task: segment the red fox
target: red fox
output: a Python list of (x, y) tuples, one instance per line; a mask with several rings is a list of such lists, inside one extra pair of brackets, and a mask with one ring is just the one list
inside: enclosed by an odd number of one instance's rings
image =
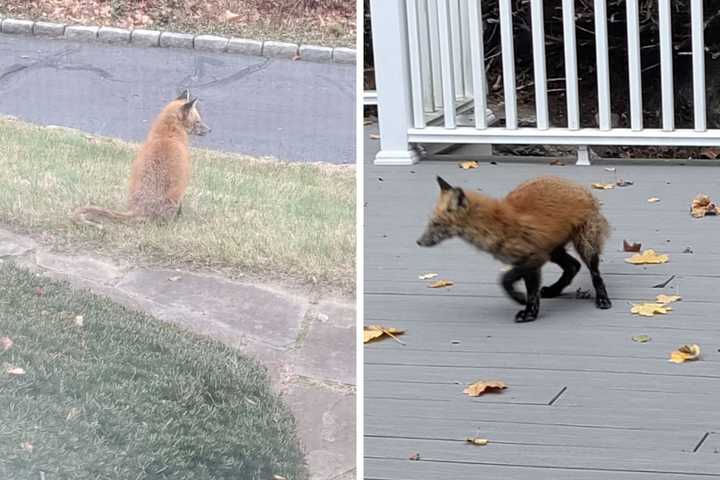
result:
[(85, 223), (101, 227), (98, 219), (125, 220), (136, 218), (145, 219), (166, 219), (181, 213), (181, 203), (189, 182), (191, 167), (188, 145), (188, 134), (203, 136), (212, 131), (203, 122), (197, 109), (197, 99), (191, 99), (189, 91), (185, 90), (180, 97), (166, 105), (154, 122), (145, 141), (132, 164), (129, 185), (128, 211), (121, 212), (94, 206), (77, 208), (73, 214), (73, 220), (77, 223)]
[[(595, 301), (597, 308), (607, 309), (612, 306), (599, 270), (599, 257), (609, 233), (609, 224), (600, 211), (600, 206), (589, 190), (568, 180), (556, 177), (540, 177), (523, 183), (502, 199), (494, 199), (479, 193), (453, 187), (441, 178), (437, 177), (441, 192), (432, 217), (424, 233), (417, 241), (418, 246), (433, 247), (446, 238), (459, 237), (513, 267), (502, 276), (501, 284), (510, 297), (526, 307), (515, 316), (515, 322), (528, 322), (536, 319), (539, 311), (539, 299), (559, 296), (564, 288), (568, 286), (581, 268), (580, 263), (566, 252), (566, 244), (571, 243), (590, 271), (596, 294)], [(561, 277), (552, 285), (540, 288), (542, 266), (549, 261), (558, 264), (563, 270)], [(514, 284), (521, 279), (525, 282), (527, 295), (515, 290)]]

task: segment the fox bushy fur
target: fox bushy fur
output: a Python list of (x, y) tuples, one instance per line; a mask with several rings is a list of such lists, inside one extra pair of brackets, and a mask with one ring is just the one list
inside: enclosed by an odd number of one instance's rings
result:
[(191, 163), (188, 145), (190, 135), (206, 135), (210, 130), (203, 122), (197, 109), (197, 99), (191, 99), (187, 89), (180, 97), (167, 104), (152, 124), (148, 136), (132, 163), (129, 184), (128, 211), (117, 211), (95, 206), (87, 206), (76, 209), (73, 215), (74, 222), (101, 226), (102, 219), (117, 221), (136, 219), (164, 220), (179, 215), (183, 198), (189, 182), (191, 173)]
[[(513, 299), (527, 307), (515, 316), (518, 322), (536, 320), (539, 308), (539, 297), (557, 297), (570, 283), (580, 268), (580, 263), (566, 252), (566, 245), (571, 243), (590, 271), (596, 292), (596, 304), (598, 308), (610, 308), (611, 304), (599, 270), (599, 259), (610, 230), (608, 222), (601, 212), (599, 203), (588, 189), (565, 179), (547, 176), (530, 180), (520, 185), (505, 197), (497, 199), (475, 192), (453, 187), (441, 178), (437, 178), (441, 191), (431, 220), (423, 235), (417, 242), (420, 246), (434, 246), (446, 238), (459, 237), (512, 267), (502, 278), (502, 285)], [(560, 279), (552, 285), (540, 289), (540, 268), (549, 261), (556, 263), (564, 270)], [(516, 291), (513, 284), (524, 279), (527, 294)]]

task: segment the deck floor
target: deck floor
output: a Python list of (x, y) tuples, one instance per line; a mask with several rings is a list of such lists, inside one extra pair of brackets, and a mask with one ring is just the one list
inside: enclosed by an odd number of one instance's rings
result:
[[(689, 203), (700, 191), (720, 198), (720, 168), (677, 166), (619, 166), (614, 174), (600, 166), (584, 167), (502, 163), (482, 163), (478, 169), (466, 171), (449, 162), (423, 162), (411, 167), (376, 167), (365, 160), (365, 324), (381, 324), (405, 329), (404, 346), (390, 339), (365, 346), (365, 480), (528, 479), (606, 480), (720, 478), (720, 217), (690, 218)], [(597, 310), (591, 299), (576, 299), (576, 289), (593, 289), (587, 269), (583, 268), (563, 297), (541, 302), (541, 317), (533, 323), (515, 324), (512, 319), (519, 307), (506, 298), (496, 282), (504, 265), (454, 239), (432, 249), (415, 246), (437, 197), (437, 173), (453, 184), (499, 196), (530, 177), (546, 174), (560, 175), (586, 185), (623, 178), (635, 182), (634, 186), (596, 192), (613, 229), (601, 266), (614, 306), (610, 311)], [(630, 315), (630, 302), (652, 301), (659, 293), (680, 294), (683, 298), (669, 315), (646, 318)], [(624, 262), (623, 238), (670, 255), (667, 265), (635, 266)], [(503, 393), (471, 398), (463, 394), (464, 385), (478, 379), (501, 379), (510, 386)], [(702, 360), (679, 365), (667, 361), (670, 352), (685, 343), (699, 343), (703, 353)], [(448, 289), (431, 289), (417, 275), (434, 271), (457, 284)], [(549, 265), (543, 269), (544, 285), (556, 280), (559, 270)], [(468, 436), (487, 438), (490, 444), (481, 448), (464, 442)], [(632, 336), (650, 335), (649, 343), (634, 343)], [(653, 288), (674, 274), (676, 278), (665, 288)], [(648, 203), (649, 196), (661, 198), (659, 203)], [(417, 452), (419, 461), (408, 460)]]

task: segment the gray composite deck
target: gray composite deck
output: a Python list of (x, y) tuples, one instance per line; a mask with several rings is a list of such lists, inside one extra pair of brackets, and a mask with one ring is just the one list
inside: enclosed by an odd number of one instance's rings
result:
[[(451, 162), (429, 161), (410, 167), (376, 167), (365, 161), (364, 324), (382, 324), (406, 329), (405, 346), (390, 340), (365, 345), (365, 443), (365, 480), (486, 479), (641, 480), (663, 478), (688, 479), (720, 478), (720, 217), (690, 218), (689, 202), (700, 191), (720, 198), (720, 168), (680, 166), (618, 166), (614, 175), (601, 166), (583, 167), (501, 163), (497, 165), (482, 163), (479, 169), (464, 171)], [(596, 310), (592, 300), (574, 298), (576, 288), (591, 289), (590, 276), (584, 267), (563, 298), (541, 301), (541, 317), (534, 323), (516, 324), (512, 321), (518, 307), (504, 296), (496, 282), (503, 265), (455, 239), (429, 250), (415, 246), (437, 196), (436, 173), (465, 188), (482, 188), (487, 194), (502, 195), (524, 180), (544, 173), (565, 176), (587, 185), (622, 178), (636, 182), (634, 186), (596, 192), (613, 229), (601, 266), (614, 307), (607, 311)], [(671, 256), (665, 265), (635, 266), (623, 262), (622, 239), (634, 240)], [(658, 293), (679, 293), (683, 298), (669, 315), (647, 318), (630, 315), (630, 302), (651, 301)], [(475, 380), (498, 378), (510, 385), (503, 393), (470, 398), (461, 393), (465, 384)], [(667, 361), (669, 352), (685, 342), (701, 345), (703, 360), (678, 366)], [(454, 288), (433, 290), (416, 277), (425, 272), (440, 272), (440, 278), (456, 281)], [(488, 438), (491, 444), (480, 448), (463, 442), (468, 435)], [(560, 271), (549, 265), (543, 271), (544, 284), (554, 281)], [(653, 337), (648, 344), (635, 343), (630, 338), (643, 333)], [(652, 288), (673, 275), (677, 277), (665, 288)], [(413, 453), (420, 453), (421, 461), (408, 460)], [(660, 197), (660, 203), (647, 203), (648, 197)], [(689, 246), (694, 253), (681, 253)]]

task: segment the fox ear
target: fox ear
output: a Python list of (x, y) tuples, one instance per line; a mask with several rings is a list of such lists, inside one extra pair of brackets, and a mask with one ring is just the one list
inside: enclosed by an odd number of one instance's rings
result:
[(175, 99), (177, 100), (190, 101), (190, 93), (189, 89), (184, 89), (180, 95)]
[(182, 116), (186, 117), (196, 104), (196, 103), (198, 99), (197, 98), (189, 101), (182, 105), (181, 110)]
[(440, 187), (441, 191), (445, 191), (453, 189), (452, 188), (452, 186), (439, 176), (437, 176), (437, 180), (438, 184)]
[(453, 187), (451, 192), (452, 194), (449, 205), (448, 209), (452, 211), (461, 209), (467, 207), (468, 201), (466, 196), (461, 188), (457, 187)]

